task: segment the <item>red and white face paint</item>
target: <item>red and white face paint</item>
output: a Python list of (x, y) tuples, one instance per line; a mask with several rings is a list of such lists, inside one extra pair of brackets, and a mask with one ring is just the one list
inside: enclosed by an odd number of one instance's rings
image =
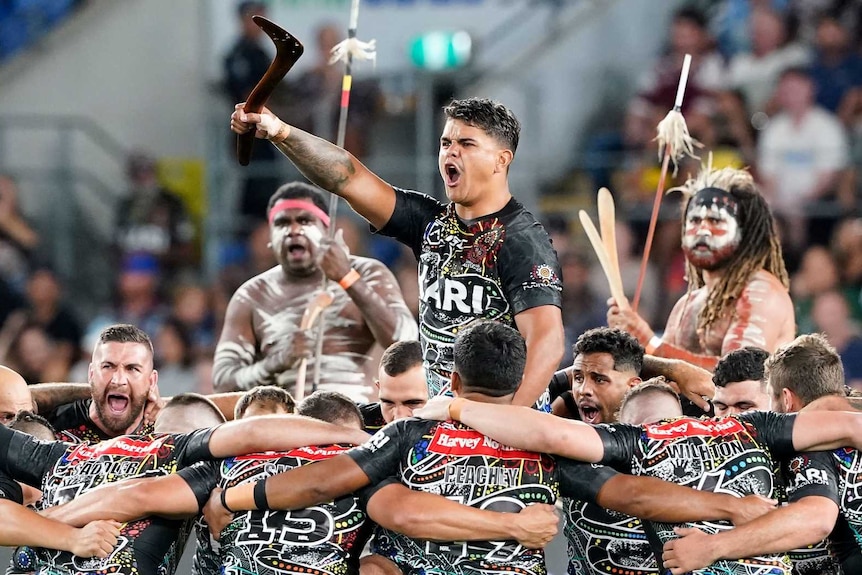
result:
[(285, 199), (277, 201), (269, 212), (270, 238), (273, 251), (279, 264), (291, 272), (304, 276), (314, 271), (317, 265), (317, 250), (326, 228), (329, 224), (329, 216), (309, 200), (299, 199)]
[(688, 261), (697, 268), (709, 271), (719, 269), (733, 256), (741, 241), (741, 233), (738, 222), (738, 204), (735, 198), (725, 191), (717, 188), (706, 188), (698, 191), (688, 204), (682, 241), (682, 247)]

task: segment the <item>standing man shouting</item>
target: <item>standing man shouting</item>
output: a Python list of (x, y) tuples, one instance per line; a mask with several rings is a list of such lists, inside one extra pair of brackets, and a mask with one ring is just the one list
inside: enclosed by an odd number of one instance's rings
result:
[(380, 261), (348, 255), (339, 234), (333, 242), (323, 239), (330, 224), (323, 195), (311, 185), (297, 182), (283, 185), (271, 197), (268, 208), (271, 248), (279, 265), (250, 279), (237, 290), (229, 302), (224, 326), (215, 354), (213, 380), (217, 391), (248, 390), (256, 386), (270, 384), (293, 389), (300, 360), (311, 356), (313, 335), (300, 329), (303, 314), (317, 294), (324, 274), (331, 280), (327, 288), (333, 300), (325, 314), (326, 319), (321, 367), (321, 389), (343, 392), (355, 401), (367, 402), (372, 387), (365, 385), (365, 367), (375, 341), (385, 348), (396, 341), (417, 339), (417, 328), (394, 276)]
[(510, 110), (495, 101), (474, 98), (453, 101), (444, 110), (447, 119), (440, 140), (438, 166), (450, 204), (444, 204), (424, 194), (396, 188), (380, 179), (348, 152), (320, 138), (286, 124), (265, 108), (261, 114), (246, 114), (239, 104), (231, 118), (231, 129), (239, 134), (255, 129), (257, 137), (268, 139), (313, 183), (343, 198), (381, 234), (394, 237), (411, 248), (419, 261), (420, 306), (420, 334), (431, 397), (448, 391), (453, 364), (452, 346), (457, 333), (476, 318), (492, 319), (517, 328), (527, 341), (527, 362), (522, 383), (513, 401), (519, 405), (533, 405), (543, 393), (562, 357), (564, 343), (560, 305), (561, 284), (559, 262), (547, 234), (537, 220), (510, 194), (507, 175), (519, 142), (520, 124)]

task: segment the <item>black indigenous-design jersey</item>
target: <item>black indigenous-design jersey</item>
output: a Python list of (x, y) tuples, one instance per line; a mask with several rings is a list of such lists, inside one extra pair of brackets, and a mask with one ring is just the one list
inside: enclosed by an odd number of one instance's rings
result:
[[(681, 418), (638, 427), (622, 424), (605, 424), (595, 427), (605, 443), (605, 457), (602, 463), (640, 475), (648, 475), (701, 490), (743, 496), (754, 494), (770, 497), (776, 496), (778, 468), (773, 458), (793, 454), (792, 431), (795, 416), (756, 411), (719, 419)], [(705, 575), (723, 574), (734, 575), (777, 575), (790, 573), (790, 562), (786, 556), (762, 556), (731, 561), (723, 559), (707, 569), (694, 572)], [(661, 557), (661, 544), (677, 537), (673, 530), (675, 526), (697, 527), (711, 534), (733, 527), (727, 522), (715, 521), (678, 525), (647, 521), (646, 529), (657, 558)]]
[[(124, 436), (96, 444), (71, 444), (63, 442), (40, 442), (30, 436), (3, 427), (0, 431), (0, 468), (17, 480), (42, 489), (44, 507), (62, 504), (100, 485), (128, 478), (165, 475), (184, 465), (210, 457), (208, 443), (211, 430), (201, 430), (187, 434), (140, 436)], [(80, 558), (67, 552), (44, 549), (35, 549), (37, 572), (50, 575), (97, 573), (115, 573), (123, 575), (152, 574), (170, 574), (175, 570), (182, 546), (183, 521), (148, 518), (124, 524), (115, 550), (106, 559)]]
[[(495, 511), (516, 512), (533, 503), (553, 504), (559, 494), (595, 501), (598, 491), (615, 472), (607, 468), (578, 463), (564, 458), (554, 459), (548, 456), (504, 446), (472, 429), (453, 421), (437, 422), (411, 418), (390, 423), (363, 445), (348, 452), (374, 484), (385, 484), (395, 476), (409, 488), (441, 495), (469, 506)], [(514, 541), (436, 542), (415, 540), (385, 531), (374, 549), (396, 562), (406, 574), (431, 574), (458, 573), (485, 574), (507, 572), (528, 575), (542, 575), (546, 572), (543, 551), (523, 548)]]
[[(281, 575), (291, 573), (304, 573), (310, 575), (339, 575), (358, 574), (359, 556), (373, 528), (356, 497), (351, 495), (326, 503), (300, 510), (289, 511), (277, 510), (238, 513), (233, 521), (221, 532), (221, 554), (225, 575)], [(219, 485), (226, 489), (233, 486), (254, 481), (304, 465), (331, 458), (348, 450), (348, 446), (328, 445), (297, 448), (286, 452), (267, 452), (225, 459), (219, 467)]]
[(468, 222), (462, 221), (456, 214), (454, 204), (443, 204), (425, 194), (396, 188), (396, 204), (392, 216), (380, 233), (397, 239), (411, 248), (418, 261), (420, 300), (420, 338), (429, 385), (429, 395), (433, 397), (447, 391), (452, 367), (452, 344), (459, 330), (477, 318), (497, 320), (515, 328), (514, 316), (528, 309), (545, 305), (561, 306), (561, 273), (556, 253), (543, 226), (514, 198), (499, 212)]
[[(191, 522), (191, 530), (195, 533), (196, 547), (191, 570), (191, 575), (218, 575), (221, 571), (220, 543), (212, 538), (208, 525), (200, 512)], [(198, 508), (202, 510), (208, 499), (209, 495), (217, 485), (219, 461), (212, 460), (198, 462), (191, 466), (179, 470), (177, 474), (185, 480), (197, 498)]]
[[(785, 481), (785, 504), (794, 502), (806, 496), (819, 496), (828, 498), (838, 505), (837, 478), (829, 452), (814, 452), (812, 453), (803, 453), (782, 461), (782, 477)], [(793, 575), (842, 575), (839, 561), (830, 554), (829, 543), (830, 538), (803, 549), (791, 550), (788, 554), (793, 564)], [(836, 541), (840, 547), (846, 547), (842, 552), (859, 554), (859, 548), (852, 539), (848, 541)]]
[[(52, 425), (57, 431), (55, 436), (58, 440), (71, 443), (95, 443), (108, 440), (112, 438), (100, 429), (90, 418), (89, 411), (93, 399), (84, 399), (60, 406), (49, 419)], [(154, 432), (153, 424), (143, 422), (135, 429), (131, 435), (149, 435)]]
[(23, 504), (23, 493), (20, 485), (15, 481), (5, 472), (0, 472), (0, 499), (11, 501), (18, 504)]
[(801, 453), (789, 460), (784, 467), (788, 483), (788, 501), (795, 501), (807, 496), (820, 496), (829, 498), (839, 507), (840, 515), (835, 528), (828, 539), (829, 549), (846, 574), (862, 572), (862, 490), (862, 461), (857, 450), (850, 448), (843, 448), (830, 452)]
[(651, 575), (659, 573), (653, 550), (648, 541), (640, 519), (621, 513), (603, 508), (591, 502), (569, 499), (564, 499), (563, 507), (565, 515), (564, 533), (567, 539), (568, 565), (568, 575), (605, 575), (609, 573), (624, 573), (628, 575)]

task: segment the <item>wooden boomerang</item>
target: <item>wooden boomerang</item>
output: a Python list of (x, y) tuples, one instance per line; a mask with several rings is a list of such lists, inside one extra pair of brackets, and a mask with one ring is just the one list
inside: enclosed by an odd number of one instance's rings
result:
[[(332, 303), (333, 299), (332, 295), (325, 291), (318, 294), (304, 311), (300, 326), (300, 330), (307, 330), (313, 326), (321, 312)], [(299, 364), (294, 394), (294, 401), (298, 404), (304, 397), (308, 358), (303, 358)]]
[[(597, 203), (601, 237), (606, 250), (611, 271), (613, 275), (613, 280), (619, 293), (624, 293), (618, 259), (618, 253), (615, 234), (615, 206), (612, 194), (607, 188), (603, 187), (598, 191)], [(622, 306), (624, 303), (617, 301), (618, 305)]]
[[(266, 72), (249, 95), (242, 111), (248, 113), (259, 113), (277, 85), (303, 54), (304, 47), (296, 38), (276, 24), (266, 18), (254, 14), (253, 20), (271, 39), (276, 47), (276, 55)], [(249, 164), (256, 132), (252, 130), (246, 133), (237, 135), (237, 155), (240, 165), (245, 166)]]
[(613, 297), (620, 308), (627, 307), (627, 301), (620, 285), (616, 284), (610, 268), (610, 262), (604, 245), (598, 231), (589, 216), (584, 210), (579, 210), (579, 216), (580, 220), (585, 230), (608, 281), (612, 297)]

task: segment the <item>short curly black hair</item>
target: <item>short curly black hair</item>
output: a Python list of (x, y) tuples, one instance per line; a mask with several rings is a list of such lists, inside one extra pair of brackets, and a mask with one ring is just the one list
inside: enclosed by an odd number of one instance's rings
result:
[(765, 363), (770, 354), (766, 351), (756, 347), (745, 347), (730, 352), (721, 358), (716, 365), (713, 376), (713, 383), (720, 388), (732, 383), (746, 381), (760, 381), (762, 387), (766, 385), (765, 370)]
[(640, 375), (643, 364), (644, 349), (635, 337), (622, 330), (615, 328), (601, 327), (588, 330), (581, 334), (573, 346), (573, 353), (575, 357), (581, 354), (592, 353), (609, 353), (613, 358), (615, 371), (632, 371)]

